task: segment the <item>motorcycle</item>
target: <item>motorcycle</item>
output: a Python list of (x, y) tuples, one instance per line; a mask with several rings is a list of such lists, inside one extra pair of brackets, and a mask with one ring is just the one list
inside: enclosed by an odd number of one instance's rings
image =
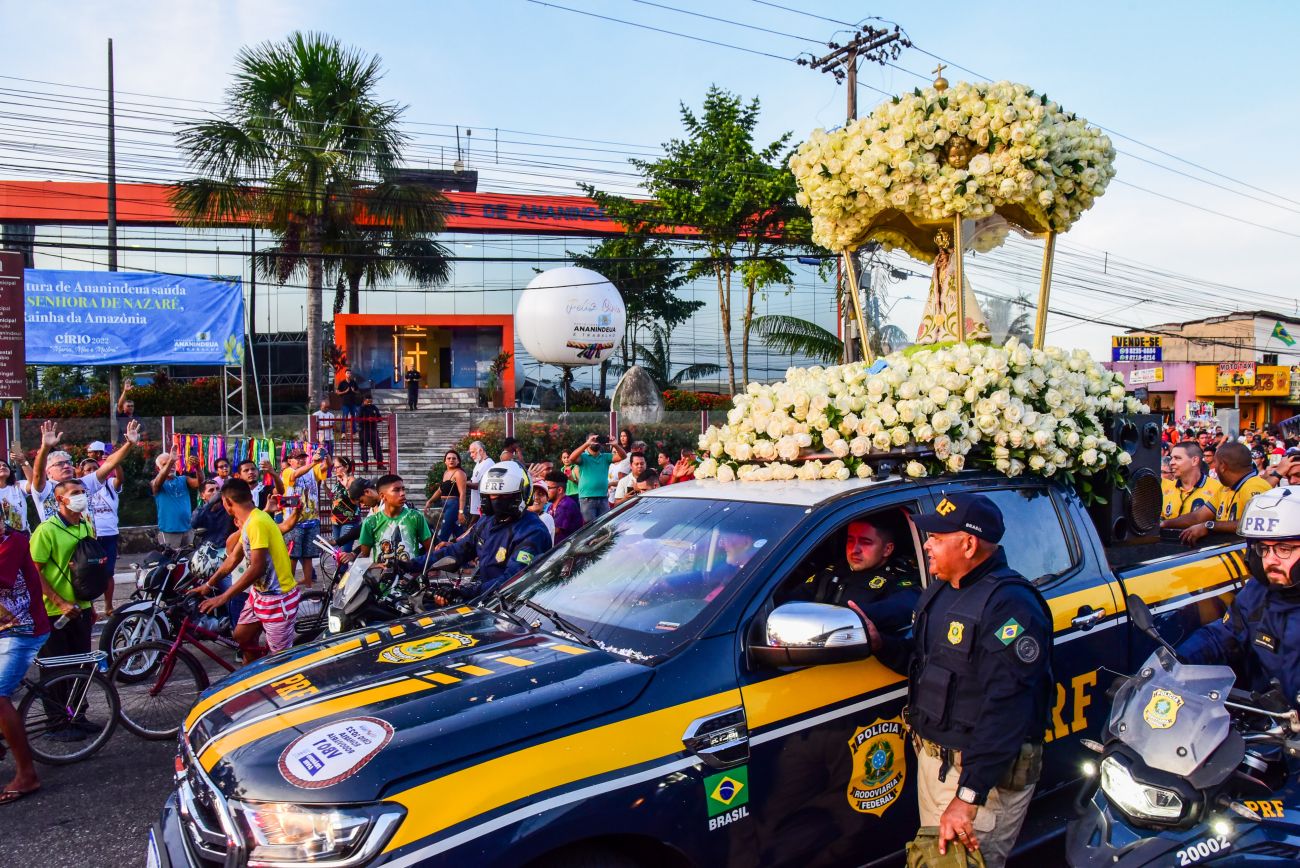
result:
[(358, 557), (341, 570), (330, 600), (328, 615), (328, 633), (332, 635), (372, 625), (385, 623), (429, 609), (441, 607), (434, 598), (440, 598), (448, 604), (475, 596), (478, 583), (444, 571), (456, 562), (451, 558), (442, 558), (435, 562), (393, 559), (377, 564), (370, 558)]
[(1295, 811), (1300, 810), (1300, 780), (1287, 770), (1289, 761), (1300, 757), (1300, 716), (1278, 689), (1258, 693), (1234, 689), (1235, 675), (1230, 666), (1185, 664), (1154, 627), (1150, 612), (1138, 596), (1128, 596), (1130, 621), (1158, 645), (1135, 676), (1116, 679), (1104, 746), (1088, 740), (1083, 744), (1101, 757), (1084, 765), (1085, 785), (1079, 799), (1079, 815), (1067, 827), (1066, 852), (1069, 865), (1092, 868), (1158, 865), (1295, 865), (1300, 858), (1300, 828), (1294, 824)]
[(117, 607), (102, 629), (99, 640), (99, 649), (108, 655), (107, 662), (110, 666), (122, 649), (150, 640), (166, 641), (174, 638), (177, 626), (172, 621), (167, 611), (197, 582), (206, 580), (219, 568), (224, 558), (224, 553), (215, 543), (205, 542), (193, 550), (164, 548), (148, 554), (140, 562), (130, 564), (135, 572), (136, 589), (127, 603)]

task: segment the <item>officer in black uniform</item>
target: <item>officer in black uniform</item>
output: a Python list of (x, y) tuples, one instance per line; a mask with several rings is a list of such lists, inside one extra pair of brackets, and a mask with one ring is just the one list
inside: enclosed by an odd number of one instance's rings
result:
[(844, 551), (835, 561), (810, 575), (791, 595), (791, 599), (811, 601), (851, 607), (868, 618), (883, 632), (898, 633), (909, 627), (920, 590), (917, 571), (909, 568), (897, 557), (893, 530), (877, 516), (854, 519), (846, 528)]
[(955, 493), (941, 499), (934, 513), (914, 518), (915, 527), (929, 535), (924, 546), (934, 582), (920, 595), (911, 637), (893, 637), (878, 630), (868, 619), (867, 628), (878, 657), (889, 667), (909, 676), (909, 707), (906, 714), (917, 748), (920, 825), (938, 827), (941, 853), (952, 841), (980, 851), (990, 868), (1004, 865), (1021, 827), (1041, 769), (1042, 743), (1048, 719), (1050, 691), (1051, 613), (1041, 595), (1028, 580), (1010, 568), (999, 542), (1005, 530), (1001, 512), (987, 496)]

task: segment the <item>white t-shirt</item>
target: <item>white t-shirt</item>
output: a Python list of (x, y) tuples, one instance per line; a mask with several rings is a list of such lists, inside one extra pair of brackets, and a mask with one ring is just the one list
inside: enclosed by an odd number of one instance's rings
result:
[(118, 510), (120, 502), (120, 496), (113, 477), (109, 477), (108, 481), (99, 488), (94, 494), (89, 496), (89, 510), (93, 517), (96, 537), (116, 536), (119, 532), (119, 521)]
[(555, 535), (556, 531), (553, 517), (546, 512), (538, 514), (538, 517), (542, 522), (549, 532), (551, 537), (552, 543), (554, 543)]
[[(32, 489), (29, 481), (25, 481), (21, 484), (28, 490), (35, 505), (39, 519), (43, 522), (53, 516), (57, 510), (57, 504), (53, 495), (55, 483), (47, 477), (44, 487), (39, 491)], [(95, 473), (91, 473), (79, 478), (89, 498), (93, 498), (97, 491), (103, 487)]]
[(338, 416), (329, 410), (323, 411), (319, 410), (312, 414), (318, 419), (318, 440), (321, 442), (331, 442), (334, 438), (334, 427)]
[(22, 486), (26, 486), (26, 481), (18, 481), (14, 484), (0, 488), (0, 516), (10, 529), (28, 531), (28, 501)]
[[(496, 463), (490, 457), (486, 457), (481, 461), (475, 463), (470, 480), (473, 483), (480, 483), (486, 474)], [(469, 509), (471, 515), (477, 516), (481, 508), (481, 492), (476, 488), (472, 488), (470, 494), (470, 502)]]
[(634, 490), (637, 483), (636, 479), (630, 472), (619, 480), (614, 492), (613, 501), (616, 502), (627, 496), (630, 492)]

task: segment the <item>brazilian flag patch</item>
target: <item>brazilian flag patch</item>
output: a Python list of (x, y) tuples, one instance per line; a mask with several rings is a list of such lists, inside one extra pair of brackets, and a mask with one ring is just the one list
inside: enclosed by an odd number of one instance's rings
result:
[(708, 815), (711, 818), (725, 812), (748, 803), (748, 770), (746, 765), (726, 772), (706, 777), (703, 783), (706, 796)]
[(997, 636), (1004, 646), (1009, 645), (1019, 636), (1023, 633), (1023, 627), (1014, 619), (1010, 619), (1001, 627), (997, 630)]

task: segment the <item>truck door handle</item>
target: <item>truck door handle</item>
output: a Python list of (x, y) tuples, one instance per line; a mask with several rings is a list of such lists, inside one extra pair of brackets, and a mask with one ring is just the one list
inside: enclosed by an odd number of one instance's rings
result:
[(1101, 619), (1105, 617), (1106, 613), (1105, 608), (1093, 608), (1086, 606), (1080, 607), (1078, 614), (1071, 621), (1071, 625), (1086, 632), (1096, 625)]
[(726, 769), (745, 762), (749, 759), (749, 742), (746, 718), (743, 708), (738, 707), (720, 713), (697, 719), (690, 724), (683, 736), (683, 743), (686, 749), (696, 755), (704, 764), (716, 769)]

